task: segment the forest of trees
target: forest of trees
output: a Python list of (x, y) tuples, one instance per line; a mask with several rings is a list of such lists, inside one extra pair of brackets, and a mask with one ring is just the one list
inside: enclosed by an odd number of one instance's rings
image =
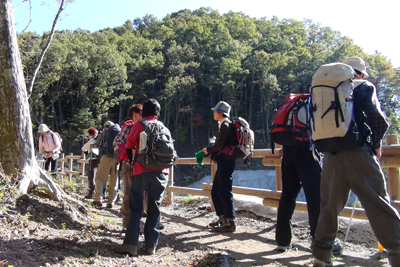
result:
[[(189, 156), (208, 143), (208, 138), (216, 134), (217, 128), (210, 109), (219, 101), (223, 100), (231, 104), (233, 117), (241, 116), (248, 120), (256, 135), (256, 148), (269, 148), (269, 130), (275, 109), (284, 99), (287, 94), (308, 92), (313, 75), (320, 65), (343, 60), (349, 56), (360, 56), (366, 60), (371, 81), (376, 85), (383, 108), (391, 123), (391, 133), (399, 133), (399, 122), (400, 70), (393, 67), (386, 57), (378, 53), (372, 55), (366, 54), (348, 38), (328, 27), (323, 27), (309, 20), (299, 21), (274, 18), (268, 20), (251, 18), (242, 13), (231, 12), (227, 14), (221, 14), (209, 8), (202, 8), (194, 11), (184, 10), (165, 16), (161, 21), (150, 15), (130, 21), (119, 27), (92, 32), (81, 29), (73, 31), (57, 31), (36, 78), (32, 95), (29, 100), (33, 128), (44, 122), (63, 136), (64, 153), (78, 152), (89, 126), (100, 128), (105, 119), (120, 123), (126, 115), (130, 105), (141, 102), (150, 97), (156, 98), (162, 106), (161, 120), (171, 129), (179, 156)], [(18, 39), (25, 80), (28, 84), (43, 47), (46, 43), (49, 32), (41, 36), (33, 32), (18, 34)]]

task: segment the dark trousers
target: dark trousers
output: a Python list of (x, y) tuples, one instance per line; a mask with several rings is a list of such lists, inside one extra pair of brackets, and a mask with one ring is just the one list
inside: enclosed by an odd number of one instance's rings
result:
[(302, 187), (303, 187), (307, 203), (309, 224), (311, 236), (314, 238), (320, 211), (320, 204), (321, 200), (320, 195), (321, 168), (318, 162), (314, 160), (312, 153), (309, 149), (309, 143), (283, 147), (282, 170), (282, 194), (279, 203), (277, 221), (276, 236), (275, 238), (279, 246), (288, 246), (291, 244), (292, 234), (292, 218), (296, 204), (296, 199)]
[(50, 157), (46, 159), (45, 166), (45, 170), (48, 171), (49, 171), (49, 166), (51, 163), (51, 172), (56, 173), (57, 173), (58, 167), (58, 159), (60, 158), (55, 159), (55, 160), (51, 157)]
[(140, 221), (142, 214), (144, 204), (143, 200), (146, 192), (148, 195), (148, 202), (147, 215), (144, 230), (145, 244), (145, 248), (155, 249), (158, 243), (159, 235), (160, 205), (161, 206), (163, 195), (168, 183), (168, 174), (157, 172), (149, 172), (145, 174), (145, 179), (142, 174), (136, 175), (131, 178), (131, 182), (129, 202), (129, 219), (127, 227), (127, 231), (123, 243), (131, 245), (138, 246), (139, 233), (140, 229)]
[(232, 186), (233, 178), (233, 174), (235, 167), (235, 161), (231, 161), (220, 157), (217, 160), (217, 170), (214, 179), (212, 188), (211, 193), (212, 200), (217, 214), (219, 216), (223, 215), (227, 218), (235, 218), (235, 212), (233, 200)]
[(100, 160), (98, 159), (90, 159), (89, 162), (88, 178), (89, 190), (88, 194), (92, 194), (94, 193), (95, 185), (95, 178), (97, 170), (98, 165)]

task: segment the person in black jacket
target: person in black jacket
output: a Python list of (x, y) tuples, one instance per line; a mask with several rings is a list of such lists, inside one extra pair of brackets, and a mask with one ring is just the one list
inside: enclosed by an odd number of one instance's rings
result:
[(215, 207), (216, 213), (219, 217), (217, 221), (210, 223), (211, 230), (217, 232), (234, 232), (236, 228), (234, 220), (235, 216), (235, 212), (233, 200), (232, 187), (233, 174), (235, 167), (235, 161), (238, 153), (237, 140), (232, 123), (229, 119), (230, 105), (224, 101), (220, 101), (213, 109), (214, 120), (218, 121), (219, 125), (219, 133), (216, 141), (214, 145), (202, 149), (202, 151), (205, 155), (212, 154), (212, 158), (217, 162), (217, 170), (215, 175), (211, 192), (212, 201)]

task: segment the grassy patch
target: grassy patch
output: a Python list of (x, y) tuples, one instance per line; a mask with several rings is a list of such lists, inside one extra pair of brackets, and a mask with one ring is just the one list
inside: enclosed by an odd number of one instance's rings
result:
[(202, 198), (199, 196), (193, 196), (189, 194), (189, 195), (186, 196), (182, 198), (182, 202), (186, 205), (193, 204), (197, 204), (203, 202), (204, 202)]

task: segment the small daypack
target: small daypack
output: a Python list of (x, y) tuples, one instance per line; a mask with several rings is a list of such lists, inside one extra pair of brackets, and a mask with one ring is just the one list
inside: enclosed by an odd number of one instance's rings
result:
[(173, 166), (178, 157), (174, 148), (173, 140), (170, 133), (169, 129), (165, 127), (163, 123), (159, 121), (154, 122), (150, 122), (146, 120), (140, 120), (140, 122), (144, 124), (144, 129), (140, 134), (140, 138), (139, 151), (136, 157), (136, 161), (143, 165), (146, 168), (153, 170), (162, 170)]
[(253, 154), (254, 144), (254, 133), (252, 129), (251, 131), (249, 124), (246, 120), (241, 117), (236, 118), (238, 119), (233, 120), (232, 124), (237, 138), (238, 144), (237, 146), (243, 154), (243, 158), (245, 161), (245, 163), (249, 163), (249, 161), (251, 158)]
[(290, 93), (285, 99), (285, 103), (279, 106), (275, 114), (273, 124), (270, 131), (271, 143), (273, 148), (275, 143), (282, 145), (295, 145), (309, 140), (310, 133), (309, 128), (309, 113), (308, 109), (309, 101), (310, 94), (296, 94)]
[[(90, 159), (96, 159), (94, 158), (98, 157), (99, 153), (99, 149), (97, 148), (95, 148), (91, 147), (89, 151), (88, 153), (87, 151), (87, 158)], [(92, 138), (97, 141), (98, 137), (99, 136), (95, 136), (95, 137)]]
[[(62, 141), (63, 141), (61, 137), (58, 132), (54, 132), (50, 131), (50, 134), (52, 138), (54, 146), (56, 143), (56, 142), (54, 138), (54, 137), (53, 133), (54, 134), (58, 137), (60, 144), (61, 145), (59, 150), (58, 151), (59, 153), (63, 151), (62, 146)], [(42, 142), (44, 142), (44, 141), (43, 137), (44, 138), (42, 134)]]
[(353, 101), (352, 95), (353, 91), (353, 78), (355, 74), (353, 68), (346, 64), (342, 63), (329, 63), (321, 66), (312, 78), (312, 85), (310, 89), (311, 96), (310, 109), (311, 125), (312, 133), (311, 140), (319, 152), (337, 152), (342, 150), (354, 148), (362, 145), (365, 140), (359, 130), (354, 116)]
[(114, 125), (109, 126), (105, 133), (105, 143), (104, 154), (108, 156), (109, 157), (114, 157), (114, 149), (113, 142), (115, 138), (121, 130), (119, 125), (118, 124), (114, 124)]
[[(113, 154), (114, 158), (118, 164), (121, 160), (125, 159), (128, 159), (128, 157), (126, 153), (126, 138), (118, 147), (114, 147), (114, 151)], [(128, 120), (122, 125), (121, 130), (122, 131), (126, 126), (128, 130), (126, 137), (128, 136), (132, 127), (134, 123), (132, 120)]]

